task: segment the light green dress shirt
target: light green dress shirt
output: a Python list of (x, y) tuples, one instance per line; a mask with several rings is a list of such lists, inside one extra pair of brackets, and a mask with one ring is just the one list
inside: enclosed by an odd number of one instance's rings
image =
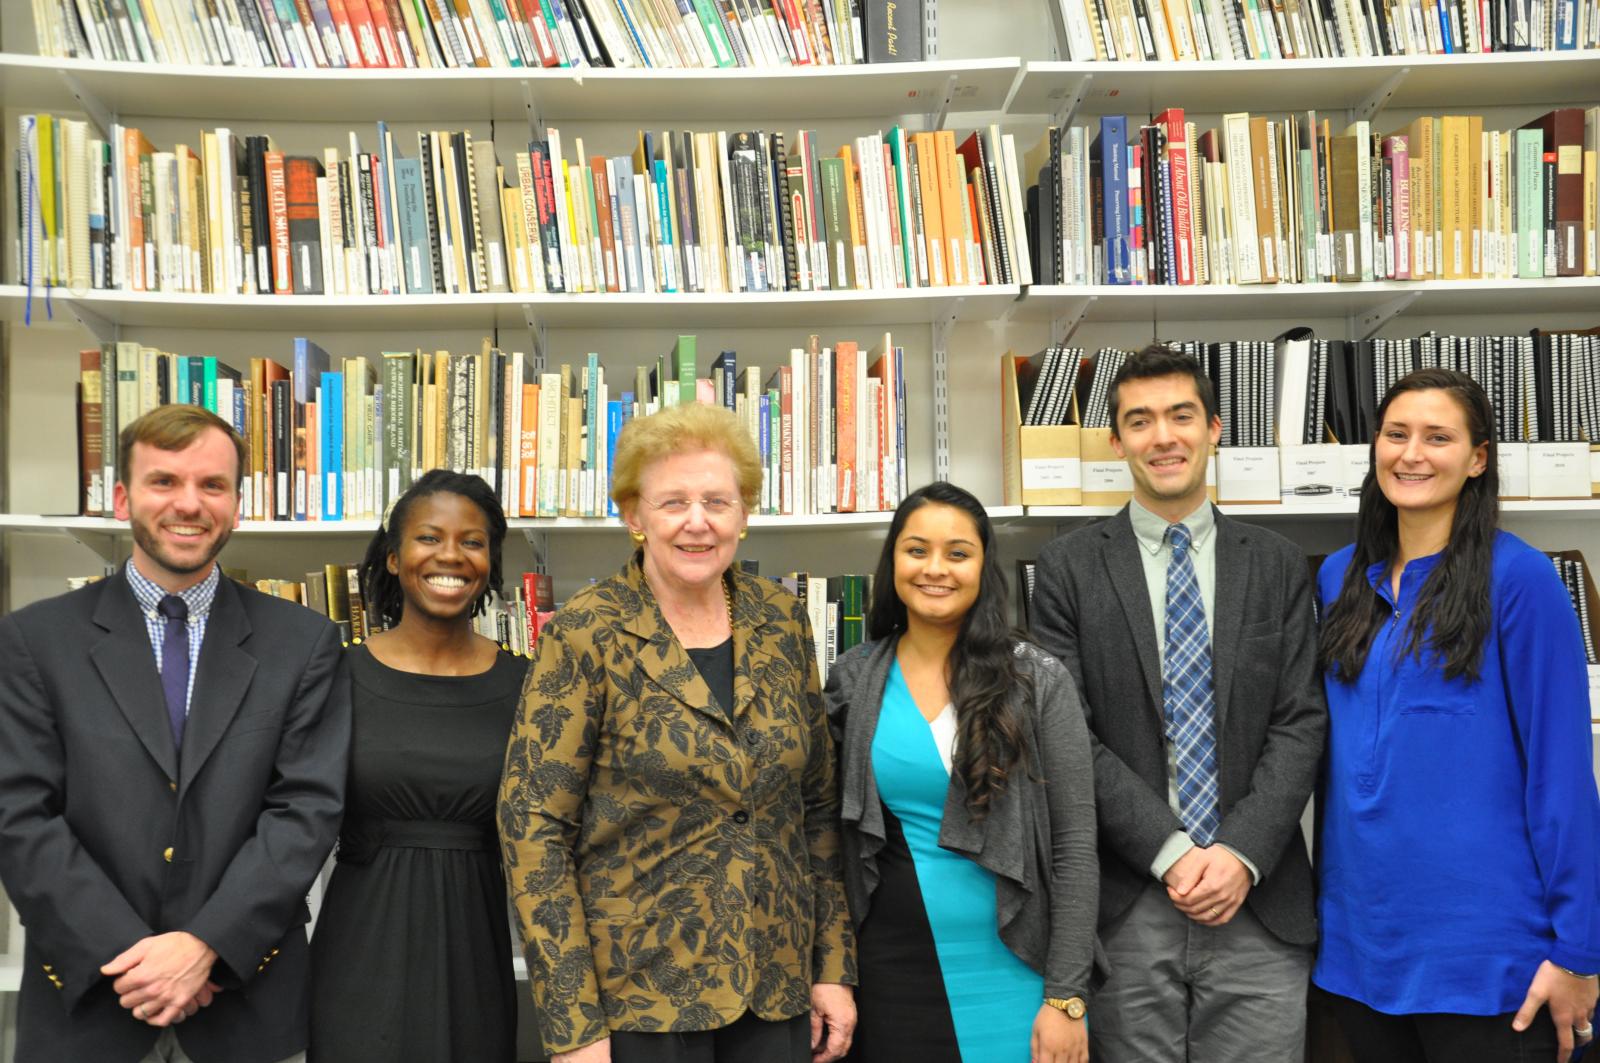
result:
[[(1140, 551), (1155, 629), (1159, 673), (1164, 668), (1167, 579), (1172, 550), (1166, 539), (1168, 521), (1133, 500), (1130, 504), (1130, 519)], [(1209, 637), (1214, 631), (1216, 560), (1215, 510), (1208, 499), (1181, 521), (1188, 529), (1191, 539), (1190, 554), (1199, 586)], [(1194, 844), (1185, 831), (1174, 831), (1159, 850), (1151, 866), (1151, 872), (1158, 881)], [(1180, 811), (1175, 750), (1171, 741), (1166, 741), (1168, 802), (1176, 815)], [(1253, 884), (1259, 882), (1259, 872), (1251, 862), (1232, 847), (1222, 846), (1241, 861), (1250, 872)]]

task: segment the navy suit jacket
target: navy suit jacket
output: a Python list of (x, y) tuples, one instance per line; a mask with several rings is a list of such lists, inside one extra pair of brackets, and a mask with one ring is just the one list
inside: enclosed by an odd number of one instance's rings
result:
[(27, 930), (18, 1013), (16, 1063), (135, 1063), (149, 1051), (159, 1033), (124, 1010), (100, 967), (144, 936), (188, 930), (218, 952), (211, 978), (224, 987), (212, 1004), (176, 1027), (183, 1050), (198, 1063), (269, 1063), (305, 1050), (307, 1020), (306, 894), (335, 840), (343, 802), (350, 728), (349, 695), (336, 627), (305, 608), (220, 579), (201, 649), (181, 755), (175, 750), (150, 638), (126, 576), (119, 574), (0, 618), (0, 877)]

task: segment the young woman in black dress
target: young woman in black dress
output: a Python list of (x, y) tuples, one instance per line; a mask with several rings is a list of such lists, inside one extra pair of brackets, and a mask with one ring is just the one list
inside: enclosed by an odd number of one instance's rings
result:
[(334, 870), (312, 942), (312, 1009), (309, 1059), (323, 1063), (508, 1063), (515, 1059), (515, 1000), (506, 899), (494, 817), (501, 769), (527, 663), (472, 630), (472, 619), (501, 584), (501, 550), (507, 523), (492, 489), (478, 477), (434, 469), (401, 496), (368, 548), (360, 573), (369, 609), (380, 615), (388, 629), (347, 650), (352, 686), (353, 727), (346, 811)]

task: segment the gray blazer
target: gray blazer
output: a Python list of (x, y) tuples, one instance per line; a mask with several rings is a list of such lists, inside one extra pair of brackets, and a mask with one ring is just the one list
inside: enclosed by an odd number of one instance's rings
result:
[[(941, 848), (966, 855), (996, 876), (998, 935), (1014, 954), (1045, 977), (1045, 994), (1054, 997), (1088, 996), (1097, 960), (1095, 818), (1089, 742), (1073, 684), (1057, 661), (1025, 642), (1017, 647), (1017, 666), (1033, 683), (1033, 696), (1013, 699), (1029, 739), (1028, 772), (1015, 771), (985, 818), (975, 822), (965, 808), (965, 787), (958, 774), (951, 774), (939, 839)], [(885, 843), (886, 832), (870, 754), (898, 636), (854, 647), (831, 667), (824, 696), (841, 759), (840, 779), (845, 885), (855, 927), (861, 928), (878, 883), (877, 854)]]
[[(1315, 782), (1326, 733), (1327, 709), (1316, 667), (1316, 640), (1308, 562), (1298, 547), (1272, 532), (1218, 515), (1213, 659), (1222, 820), (1216, 839), (1248, 857), (1262, 875), (1246, 902), (1269, 931), (1288, 944), (1313, 944), (1316, 939), (1313, 881), (1299, 822)], [(1149, 868), (1166, 838), (1183, 827), (1168, 803), (1167, 759), (1156, 632), (1137, 543), (1126, 508), (1108, 520), (1061, 535), (1040, 552), (1031, 633), (1042, 647), (1059, 657), (1077, 680), (1091, 735), (1101, 844), (1101, 923), (1120, 916), (1152, 880)]]
[(16, 1063), (133, 1063), (147, 1055), (159, 1031), (132, 1018), (98, 968), (144, 936), (174, 930), (189, 930), (218, 953), (211, 976), (225, 991), (176, 1029), (183, 1051), (199, 1063), (270, 1063), (304, 1050), (307, 1042), (308, 972), (306, 893), (332, 846), (342, 810), (350, 732), (349, 696), (336, 627), (310, 610), (221, 579), (199, 657), (181, 758), (175, 749), (149, 635), (126, 577), (122, 573), (0, 618), (0, 878), (27, 928), (18, 1013)]

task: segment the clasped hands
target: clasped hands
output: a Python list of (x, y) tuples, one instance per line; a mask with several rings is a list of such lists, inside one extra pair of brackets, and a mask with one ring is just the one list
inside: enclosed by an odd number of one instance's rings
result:
[(1233, 918), (1244, 901), (1252, 885), (1252, 876), (1241, 860), (1223, 846), (1213, 845), (1208, 847), (1193, 846), (1169, 868), (1163, 878), (1170, 899), (1178, 910), (1198, 924), (1214, 927), (1225, 925)]
[(113, 985), (121, 1005), (137, 1019), (155, 1027), (164, 1027), (181, 1022), (212, 1002), (221, 987), (209, 980), (216, 953), (200, 939), (182, 930), (144, 937), (101, 968), (101, 974), (115, 979)]

